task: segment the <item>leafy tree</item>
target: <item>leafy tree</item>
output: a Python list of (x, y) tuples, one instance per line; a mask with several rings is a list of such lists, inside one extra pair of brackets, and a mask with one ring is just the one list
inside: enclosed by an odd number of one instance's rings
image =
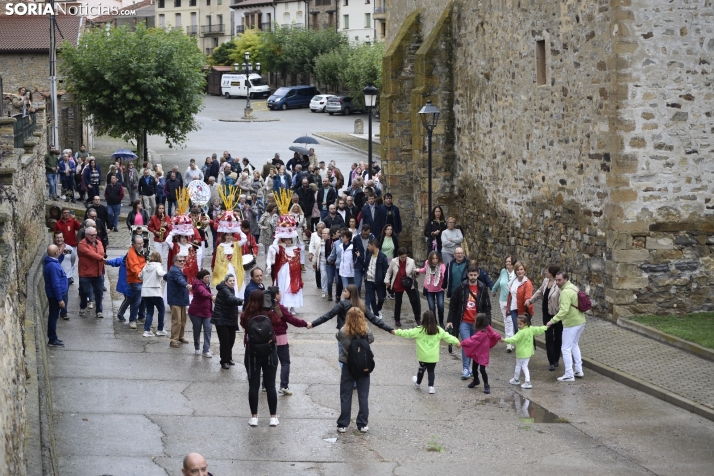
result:
[(273, 23), (271, 30), (263, 33), (261, 37), (261, 56), (265, 64), (261, 63), (261, 67), (268, 71), (285, 74), (287, 72), (288, 62), (284, 53), (285, 47), (288, 41), (289, 31), (281, 28), (278, 23)]
[(351, 46), (346, 63), (346, 67), (342, 68), (340, 76), (341, 82), (352, 94), (354, 99), (358, 104), (363, 105), (364, 98), (361, 92), (371, 81), (380, 92), (382, 88), (382, 60), (385, 50), (384, 43), (366, 44)]
[(341, 83), (341, 77), (342, 73), (347, 67), (350, 51), (350, 47), (343, 47), (323, 54), (316, 58), (315, 65), (315, 73), (319, 81), (330, 86), (336, 91)]
[(284, 49), (284, 54), (287, 59), (287, 70), (295, 74), (304, 73), (311, 74), (315, 73), (315, 69), (316, 59), (321, 55), (340, 48), (348, 43), (347, 38), (342, 34), (330, 29), (324, 30), (300, 29), (292, 29), (289, 34)]
[(126, 28), (96, 29), (85, 32), (76, 48), (66, 41), (61, 48), (61, 71), (67, 78), (67, 87), (77, 101), (93, 119), (98, 134), (108, 134), (115, 137), (126, 135), (135, 138), (140, 142), (144, 132), (164, 136), (168, 145), (184, 144), (187, 134), (198, 129), (194, 116), (201, 108), (205, 84), (203, 68), (205, 60), (194, 39), (180, 32), (161, 29), (146, 29), (141, 23), (133, 33)]
[(256, 61), (261, 63), (261, 69), (264, 69), (263, 44), (261, 40), (261, 33), (254, 29), (246, 29), (244, 33), (237, 38), (233, 40), (235, 46), (230, 55), (230, 64), (238, 63), (241, 64), (245, 61), (245, 53), (246, 51), (250, 53), (250, 61), (255, 65)]
[(221, 44), (213, 50), (213, 53), (209, 57), (209, 61), (211, 65), (219, 65), (228, 66), (234, 64), (230, 57), (236, 48), (235, 39)]

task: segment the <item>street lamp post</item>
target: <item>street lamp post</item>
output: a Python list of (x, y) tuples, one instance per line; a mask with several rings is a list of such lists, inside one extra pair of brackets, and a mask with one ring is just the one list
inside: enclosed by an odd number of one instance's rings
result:
[(370, 82), (368, 86), (364, 88), (365, 105), (368, 111), (368, 179), (372, 180), (372, 109), (375, 105), (378, 92), (377, 88)]
[(251, 83), (249, 78), (250, 74), (254, 72), (259, 73), (260, 69), (260, 63), (255, 63), (255, 68), (250, 61), (250, 54), (247, 50), (245, 53), (245, 61), (240, 66), (238, 63), (234, 63), (234, 71), (238, 72), (242, 71), (245, 76), (246, 86), (247, 90), (246, 97), (247, 100), (244, 115), (246, 117), (252, 117), (252, 112), (250, 100), (250, 89)]
[(440, 114), (439, 109), (432, 105), (431, 101), (427, 101), (426, 105), (422, 107), (422, 108), (419, 112), (422, 122), (427, 131), (428, 137), (428, 213), (431, 213), (432, 207), (432, 133), (438, 122)]

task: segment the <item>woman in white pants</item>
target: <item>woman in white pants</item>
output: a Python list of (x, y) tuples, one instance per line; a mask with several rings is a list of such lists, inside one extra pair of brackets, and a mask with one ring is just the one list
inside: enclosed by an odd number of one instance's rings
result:
[[(505, 259), (505, 268), (501, 270), (498, 280), (495, 283), (491, 291), (495, 297), (497, 291), (500, 291), (499, 300), (500, 309), (503, 317), (506, 338), (512, 337), (515, 332), (510, 314), (506, 309), (507, 305), (509, 291), (508, 286), (509, 282), (516, 277), (514, 269), (515, 259), (513, 255), (508, 255)], [(506, 349), (508, 353), (513, 352), (513, 346), (509, 343)]]

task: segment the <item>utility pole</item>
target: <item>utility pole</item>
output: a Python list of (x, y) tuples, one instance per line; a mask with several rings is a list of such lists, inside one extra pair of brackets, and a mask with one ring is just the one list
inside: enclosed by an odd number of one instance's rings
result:
[(50, 0), (50, 4), (52, 9), (52, 14), (49, 15), (50, 26), (49, 47), (49, 52), (50, 62), (49, 66), (50, 80), (50, 102), (53, 116), (52, 120), (51, 135), (52, 142), (58, 149), (62, 148), (58, 142), (58, 118), (56, 65), (56, 40), (55, 33), (56, 31), (55, 0)]

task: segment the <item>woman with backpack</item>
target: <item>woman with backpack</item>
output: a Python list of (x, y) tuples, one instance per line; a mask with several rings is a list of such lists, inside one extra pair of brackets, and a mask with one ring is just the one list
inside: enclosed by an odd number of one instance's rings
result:
[[(342, 300), (329, 311), (312, 322), (307, 325), (308, 329), (315, 327), (337, 316), (337, 324), (336, 328), (339, 330), (345, 325), (347, 313), (353, 308), (358, 308), (371, 323), (389, 333), (394, 333), (394, 329), (380, 320), (375, 318), (371, 311), (367, 309), (364, 303), (359, 296), (359, 290), (355, 284), (348, 284), (344, 289), (342, 295)], [(340, 339), (338, 339), (338, 356), (341, 356), (344, 350)], [(341, 358), (339, 362), (343, 362)]]
[(236, 365), (232, 358), (232, 349), (235, 342), (236, 333), (238, 329), (238, 312), (237, 307), (243, 304), (243, 300), (239, 298), (235, 295), (235, 277), (229, 273), (220, 284), (216, 287), (217, 293), (211, 319), (211, 324), (215, 325), (219, 341), (220, 351), (220, 363), (223, 370), (229, 369), (231, 365)]
[(344, 326), (338, 330), (336, 337), (341, 346), (339, 361), (343, 364), (341, 372), (340, 391), (341, 412), (337, 422), (337, 431), (341, 433), (346, 432), (351, 420), (352, 399), (353, 387), (356, 386), (359, 404), (359, 409), (356, 421), (358, 430), (362, 432), (368, 432), (368, 400), (370, 381), (370, 374), (374, 367), (374, 361), (369, 345), (374, 342), (374, 337), (365, 320), (365, 315), (359, 307), (353, 307), (346, 313)]
[(249, 425), (254, 427), (258, 425), (258, 405), (261, 382), (261, 372), (266, 391), (270, 415), (270, 426), (277, 426), (279, 422), (277, 416), (277, 393), (275, 387), (275, 382), (278, 360), (273, 322), (277, 320), (277, 315), (271, 309), (274, 305), (271, 292), (267, 294), (261, 290), (255, 290), (250, 295), (241, 317), (240, 322), (245, 331), (244, 339), (245, 351), (244, 363), (247, 373), (249, 388), (249, 403), (251, 414)]

